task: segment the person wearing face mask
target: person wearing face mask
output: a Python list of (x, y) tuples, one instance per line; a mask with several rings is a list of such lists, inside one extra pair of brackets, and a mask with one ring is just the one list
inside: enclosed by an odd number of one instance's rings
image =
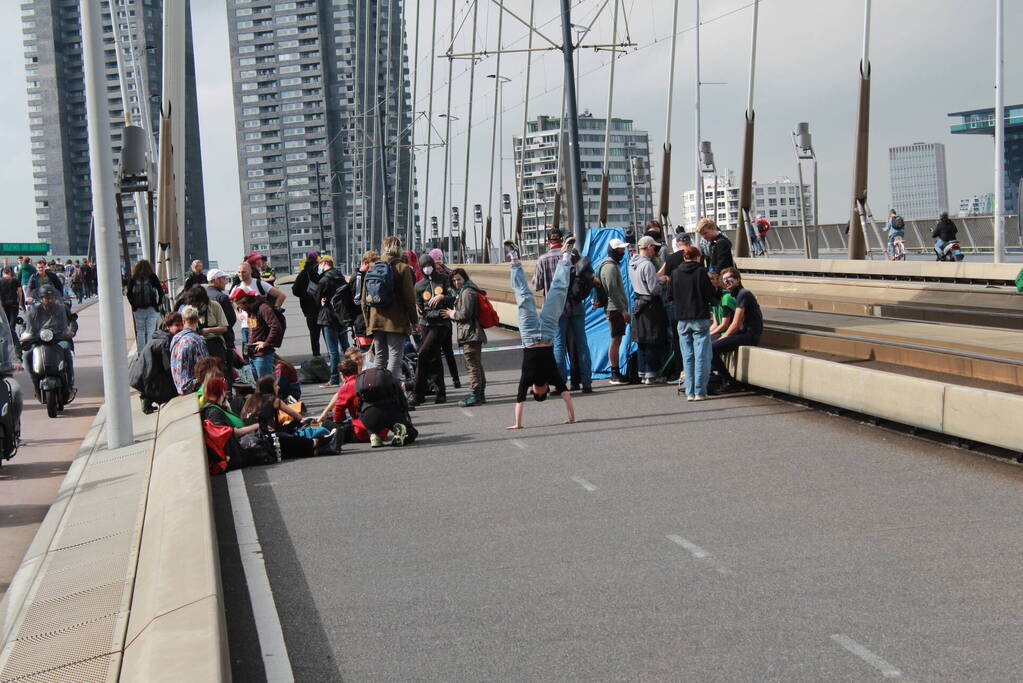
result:
[(420, 317), (419, 322), (422, 332), (422, 340), (419, 346), (414, 388), (408, 402), (414, 406), (424, 403), (428, 380), (435, 384), (435, 403), (441, 404), (446, 402), (446, 390), (441, 359), (442, 335), (451, 336), (451, 328), (447, 318), (443, 314), (441, 304), (448, 293), (449, 281), (447, 277), (436, 269), (432, 257), (427, 253), (420, 258), (419, 266), (424, 278), (415, 284), (415, 295)]
[[(457, 365), (453, 349), (453, 336), (450, 332), (450, 324), (449, 326), (449, 334), (442, 338), (441, 351), (451, 377), (452, 386), (455, 388), (461, 388), (461, 384)], [(428, 252), (430, 256), (434, 261), (434, 269), (450, 280), (453, 271), (444, 263), (444, 254), (442, 250), (438, 248), (434, 248)]]
[(735, 310), (730, 325), (712, 345), (713, 355), (712, 368), (721, 382), (715, 386), (711, 385), (710, 394), (720, 394), (729, 393), (735, 390), (735, 384), (723, 360), (723, 355), (745, 345), (758, 346), (763, 330), (763, 317), (758, 301), (752, 292), (742, 286), (741, 276), (736, 268), (727, 268), (721, 274), (722, 284), (735, 298)]
[(292, 288), (293, 294), (299, 298), (300, 307), (305, 318), (310, 339), (311, 352), (313, 356), (319, 356), (321, 352), (320, 341), (321, 330), (318, 320), (320, 309), (320, 299), (316, 297), (316, 291), (322, 272), (318, 251), (309, 251), (306, 256), (304, 267), (295, 280)]
[(608, 353), (611, 369), (610, 383), (616, 385), (628, 383), (620, 370), (620, 346), (631, 318), (629, 311), (629, 300), (621, 270), (628, 244), (621, 239), (615, 238), (610, 241), (607, 250), (607, 257), (598, 265), (597, 275), (607, 296), (607, 302), (605, 306), (605, 314), (608, 321), (611, 339)]

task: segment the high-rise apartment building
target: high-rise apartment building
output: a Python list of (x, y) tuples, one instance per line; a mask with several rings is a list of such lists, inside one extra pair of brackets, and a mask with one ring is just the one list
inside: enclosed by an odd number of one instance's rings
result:
[(945, 152), (944, 144), (916, 142), (910, 145), (894, 146), (889, 148), (891, 199), (891, 207), (906, 219), (925, 219), (936, 218), (940, 213), (948, 211), (948, 197)]
[[(539, 116), (536, 120), (527, 122), (527, 128), (522, 185), (519, 190), (523, 206), (522, 250), (526, 256), (534, 257), (543, 251), (547, 228), (552, 223), (555, 193), (559, 185), (559, 147), (561, 140), (561, 121), (559, 117)], [(609, 180), (607, 225), (615, 226), (643, 225), (653, 214), (651, 182), (649, 175), (649, 137), (646, 131), (635, 130), (633, 120), (612, 118), (609, 157), (610, 176)], [(578, 119), (581, 168), (584, 174), (584, 208), (588, 227), (597, 224), (602, 176), (606, 120), (583, 113)], [(513, 140), (517, 187), (523, 161), (522, 138), (517, 134)], [(567, 209), (567, 196), (563, 196), (562, 209)]]
[(410, 147), (411, 109), (401, 0), (229, 0), (227, 4), (236, 118), (245, 250), (266, 254), (278, 269), (293, 270), (310, 249), (332, 254), (339, 266), (352, 265), (365, 249), (378, 249), (384, 235), (406, 235), (410, 205)]
[[(92, 243), (92, 203), (79, 0), (29, 0), (21, 4), (38, 240), (51, 243), (51, 253), (65, 255), (87, 255)], [(107, 95), (111, 126), (110, 137), (116, 165), (120, 153), (121, 131), (126, 119), (152, 132), (152, 153), (155, 160), (160, 106), (162, 50), (162, 0), (115, 0), (116, 16), (111, 16), (109, 1), (102, 2), (106, 65)], [(187, 260), (208, 258), (193, 58), (190, 28), (187, 32), (186, 87), (188, 114), (186, 119), (185, 254)], [(130, 256), (133, 261), (141, 256), (140, 227), (132, 196), (124, 197)], [(119, 70), (123, 73), (124, 93)]]
[[(813, 186), (805, 183), (800, 194), (799, 184), (786, 178), (768, 183), (753, 183), (753, 216), (762, 215), (775, 227), (798, 226), (802, 225), (799, 202), (801, 193), (807, 225), (814, 224)], [(702, 181), (707, 215), (715, 220), (721, 230), (736, 230), (739, 224), (739, 199), (740, 187), (736, 182), (734, 172), (725, 168), (716, 176), (704, 174)], [(683, 193), (682, 224), (688, 232), (694, 232), (699, 218), (695, 193), (691, 190)]]
[[(1005, 106), (1004, 128), (1005, 132), (1004, 153), (1004, 169), (1003, 182), (1006, 213), (1017, 213), (1019, 206), (1018, 192), (1020, 183), (1023, 178), (1023, 104)], [(951, 126), (951, 134), (987, 135), (994, 136), (994, 108), (981, 109), (950, 113), (948, 117), (960, 117), (960, 122)]]

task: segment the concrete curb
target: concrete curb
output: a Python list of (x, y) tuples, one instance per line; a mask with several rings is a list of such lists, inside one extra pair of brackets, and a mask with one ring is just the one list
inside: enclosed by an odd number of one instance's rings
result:
[(1023, 453), (1023, 436), (1016, 422), (1005, 417), (1011, 415), (1023, 415), (1023, 397), (1007, 393), (977, 389), (854, 366), (757, 347), (741, 347), (731, 360), (736, 379), (751, 385), (950, 436)]
[(772, 258), (735, 258), (736, 265), (742, 273), (769, 272), (774, 273), (811, 274), (844, 277), (866, 277), (891, 280), (906, 279), (976, 281), (986, 281), (1012, 284), (1021, 267), (1018, 263), (998, 264), (973, 261), (951, 262), (921, 261), (904, 261), (900, 262), (830, 259)]
[(230, 668), (212, 497), (201, 424), (197, 415), (194, 395), (178, 397), (161, 408), (134, 592), (123, 657), (121, 681), (230, 681)]

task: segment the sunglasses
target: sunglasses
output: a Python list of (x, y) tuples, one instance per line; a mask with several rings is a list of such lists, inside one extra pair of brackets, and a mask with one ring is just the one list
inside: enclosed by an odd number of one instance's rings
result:
[(732, 284), (736, 282), (738, 282), (733, 278), (723, 278), (722, 281), (725, 284)]

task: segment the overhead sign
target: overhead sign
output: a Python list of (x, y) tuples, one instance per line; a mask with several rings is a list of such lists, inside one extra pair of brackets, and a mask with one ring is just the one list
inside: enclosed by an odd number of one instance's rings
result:
[(0, 254), (12, 255), (29, 254), (45, 254), (49, 253), (51, 244), (47, 243), (12, 243), (0, 242)]

